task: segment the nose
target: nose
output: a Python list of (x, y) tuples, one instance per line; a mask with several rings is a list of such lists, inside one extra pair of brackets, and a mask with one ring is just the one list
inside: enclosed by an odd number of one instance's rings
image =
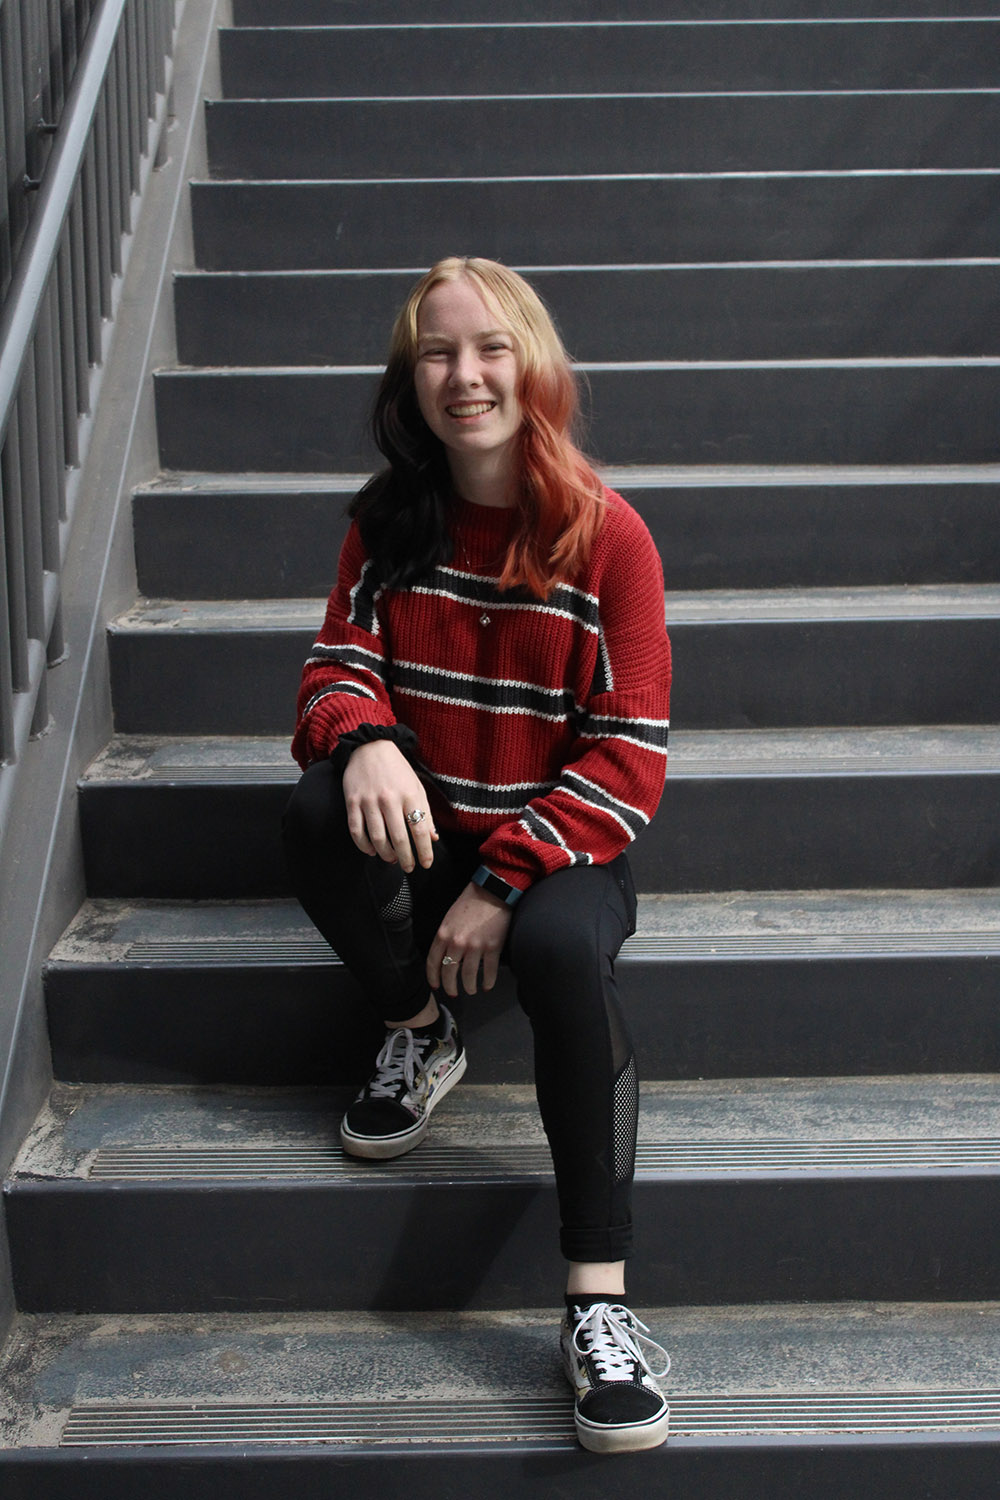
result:
[(456, 354), (450, 373), (450, 383), (456, 388), (465, 388), (478, 386), (481, 382), (481, 376), (474, 349), (460, 349)]

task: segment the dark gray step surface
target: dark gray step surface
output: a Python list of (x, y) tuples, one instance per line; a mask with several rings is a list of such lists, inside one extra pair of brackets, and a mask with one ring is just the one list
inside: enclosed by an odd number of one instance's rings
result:
[[(1000, 863), (995, 814), (1000, 785), (1000, 730), (915, 727), (864, 731), (674, 731), (664, 799), (653, 827), (631, 847), (630, 856), (639, 889), (661, 892), (782, 889), (983, 887), (1000, 883)], [(286, 894), (287, 884), (279, 843), (279, 819), (298, 774), (284, 739), (164, 740), (118, 737), (92, 762), (79, 786), (89, 894), (93, 896), (236, 898)]]
[(990, 257), (1000, 254), (1000, 172), (935, 171), (930, 173), (748, 174), (542, 177), (370, 182), (194, 182), (191, 186), (196, 262), (203, 270), (308, 269), (426, 266), (451, 253), (485, 255), (509, 264), (607, 264), (626, 258), (633, 263)]
[[(527, 275), (552, 312), (568, 351), (579, 360), (850, 358), (889, 356), (969, 356), (1000, 353), (1000, 262), (910, 262), (874, 264), (678, 266), (533, 269)], [(416, 278), (414, 271), (180, 274), (174, 282), (179, 361), (191, 365), (282, 365), (378, 363), (385, 359), (392, 320)]]
[[(792, 362), (584, 364), (580, 367), (589, 388), (586, 447), (607, 464), (804, 464), (867, 465), (996, 463), (1000, 454), (995, 412), (1000, 401), (1000, 357), (961, 360), (872, 360)], [(186, 470), (315, 472), (365, 469), (376, 455), (364, 428), (378, 379), (377, 368), (352, 366), (317, 369), (161, 370), (155, 380), (161, 464), (167, 469)]]
[[(265, 1309), (402, 1309), (512, 1307), (544, 1303), (561, 1281), (552, 1169), (530, 1087), (460, 1085), (436, 1111), (429, 1139), (406, 1158), (376, 1164), (345, 1158), (337, 1144), (338, 1094), (326, 1091), (151, 1090), (57, 1085), (8, 1175), (6, 1208), (18, 1305), (24, 1311), (180, 1312)], [(641, 1104), (636, 1186), (636, 1251), (630, 1293), (640, 1302), (716, 1303), (768, 1300), (995, 1298), (1000, 1290), (1000, 1252), (993, 1229), (1000, 1206), (1000, 1097), (995, 1076), (715, 1081), (645, 1085)]]
[(754, 26), (663, 20), (552, 25), (530, 21), (504, 26), (483, 22), (467, 25), (450, 16), (444, 28), (424, 25), (290, 27), (281, 25), (284, 7), (263, 27), (221, 28), (219, 34), (223, 89), (228, 98), (459, 94), (758, 89), (842, 89), (995, 87), (999, 38), (997, 21), (933, 21), (779, 22)]
[[(616, 969), (643, 1077), (674, 1078), (1000, 1071), (1000, 1023), (996, 996), (1000, 957), (1000, 891), (722, 892), (715, 896), (640, 896), (638, 931), (623, 947)], [(357, 1085), (369, 1072), (383, 1033), (347, 973), (294, 901), (197, 903), (87, 902), (50, 956), (44, 981), (55, 1075), (68, 1082)], [(529, 1082), (533, 1075), (530, 1036), (505, 969), (494, 992), (464, 999), (459, 1009), (471, 1083)]]
[(817, 170), (988, 168), (1000, 166), (1000, 95), (991, 91), (911, 91), (896, 92), (672, 94), (521, 97), (343, 100), (212, 100), (205, 106), (210, 173), (219, 179), (440, 178), (586, 172), (590, 174), (745, 171), (790, 172)]
[[(20, 1315), (2, 1365), (6, 1401), (0, 1457), (5, 1492), (19, 1500), (92, 1500), (147, 1495), (163, 1500), (269, 1500), (292, 1492), (306, 1500), (359, 1492), (377, 1471), (380, 1494), (426, 1500), (445, 1491), (488, 1497), (554, 1495), (570, 1478), (574, 1495), (606, 1500), (609, 1468), (575, 1447), (570, 1396), (559, 1366), (555, 1299), (547, 1306), (498, 1312), (380, 1314), (338, 1312), (132, 1316)], [(615, 1459), (617, 1483), (682, 1487), (691, 1500), (719, 1500), (736, 1492), (800, 1500), (803, 1483), (817, 1500), (840, 1500), (874, 1485), (889, 1500), (989, 1500), (996, 1492), (999, 1309), (984, 1302), (696, 1308), (642, 1306), (641, 1316), (672, 1353), (672, 1370), (662, 1384), (671, 1406), (671, 1436), (665, 1449)]]
[[(674, 659), (673, 721), (693, 729), (719, 729), (1000, 722), (1000, 584), (876, 589), (668, 592), (665, 610)], [(164, 601), (142, 599), (110, 625), (109, 647), (116, 729), (125, 734), (278, 734), (287, 724), (302, 668), (322, 624), (326, 600)]]
[[(661, 0), (462, 0), (459, 16), (453, 0), (279, 0), (233, 0), (233, 21), (238, 26), (324, 26), (333, 22), (369, 25), (377, 24), (475, 22), (576, 22), (673, 19), (701, 21), (712, 25), (725, 20), (739, 20), (756, 29), (775, 20), (870, 19), (873, 13), (880, 18), (942, 18), (942, 0), (880, 0), (873, 6), (870, 0), (672, 0), (666, 7)], [(961, 17), (998, 17), (996, 0), (961, 0)]]
[[(603, 478), (639, 509), (660, 552), (669, 588), (679, 590), (989, 582), (1000, 580), (1000, 468), (856, 469), (632, 469), (607, 470)], [(133, 495), (133, 520), (139, 588), (148, 597), (199, 599), (320, 596), (332, 586), (336, 557), (347, 527), (346, 506), (367, 475), (255, 476), (194, 473), (160, 477)]]
[[(495, 1464), (508, 1450), (569, 1449), (574, 1442), (571, 1400), (558, 1360), (558, 1308), (554, 1305), (506, 1311), (385, 1315), (360, 1312), (123, 1316), (20, 1315), (0, 1366), (9, 1400), (0, 1432), (5, 1460), (14, 1448), (104, 1447), (121, 1442), (281, 1445), (312, 1436), (343, 1460), (358, 1444), (380, 1453), (400, 1434), (414, 1446), (434, 1446), (439, 1464), (457, 1443), (481, 1440)], [(794, 1434), (816, 1443), (850, 1431), (915, 1440), (919, 1432), (952, 1436), (990, 1431), (997, 1418), (999, 1308), (991, 1303), (907, 1303), (637, 1308), (657, 1338), (669, 1346), (673, 1368), (662, 1384), (671, 1406), (674, 1465), (685, 1447), (737, 1436), (778, 1443)], [(395, 1358), (372, 1359), (394, 1347)], [(219, 1431), (227, 1416), (233, 1431)]]

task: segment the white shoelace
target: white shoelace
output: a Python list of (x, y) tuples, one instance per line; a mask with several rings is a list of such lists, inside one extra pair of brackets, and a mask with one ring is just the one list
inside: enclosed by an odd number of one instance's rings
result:
[[(638, 1364), (645, 1373), (655, 1379), (666, 1375), (670, 1368), (670, 1360), (666, 1351), (648, 1336), (649, 1328), (623, 1305), (600, 1302), (592, 1305), (579, 1319), (573, 1333), (572, 1344), (577, 1353), (593, 1358), (601, 1380), (631, 1380), (634, 1365)], [(649, 1350), (649, 1355), (663, 1360), (663, 1369), (653, 1369), (642, 1346)], [(581, 1337), (586, 1338), (586, 1344), (581, 1343)]]
[[(425, 1044), (425, 1038), (415, 1039), (411, 1030), (404, 1028), (398, 1028), (389, 1034), (376, 1059), (375, 1075), (369, 1086), (369, 1096), (373, 1098), (395, 1098), (401, 1082), (405, 1084), (405, 1093), (412, 1094), (417, 1092), (416, 1081), (417, 1068), (423, 1065), (418, 1049)], [(402, 1040), (404, 1044), (400, 1055), (397, 1043)]]

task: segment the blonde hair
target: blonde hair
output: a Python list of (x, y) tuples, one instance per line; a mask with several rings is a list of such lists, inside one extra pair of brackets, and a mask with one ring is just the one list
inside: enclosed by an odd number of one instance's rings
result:
[(536, 597), (545, 597), (559, 581), (568, 579), (584, 565), (603, 518), (603, 485), (573, 440), (572, 431), (578, 415), (578, 392), (571, 363), (544, 303), (527, 281), (509, 267), (485, 258), (452, 256), (439, 261), (415, 284), (394, 323), (385, 373), (376, 400), (372, 424), (377, 444), (392, 464), (415, 470), (429, 468), (428, 445), (440, 445), (423, 422), (416, 404), (413, 375), (416, 362), (419, 312), (426, 295), (436, 286), (465, 279), (475, 284), (485, 300), (497, 307), (514, 343), (518, 369), (518, 396), (524, 418), (520, 434), (518, 506), (522, 521), (512, 539), (499, 581), (501, 589), (523, 588)]

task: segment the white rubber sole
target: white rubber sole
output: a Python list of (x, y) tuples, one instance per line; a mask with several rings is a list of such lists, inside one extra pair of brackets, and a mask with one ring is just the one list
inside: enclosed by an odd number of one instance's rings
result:
[(342, 1121), (340, 1129), (340, 1140), (343, 1150), (353, 1156), (366, 1159), (387, 1160), (406, 1154), (420, 1144), (427, 1133), (432, 1111), (464, 1074), (467, 1066), (466, 1054), (464, 1048), (452, 1067), (436, 1085), (431, 1099), (421, 1119), (414, 1122), (413, 1126), (388, 1136), (363, 1136), (352, 1133)]

